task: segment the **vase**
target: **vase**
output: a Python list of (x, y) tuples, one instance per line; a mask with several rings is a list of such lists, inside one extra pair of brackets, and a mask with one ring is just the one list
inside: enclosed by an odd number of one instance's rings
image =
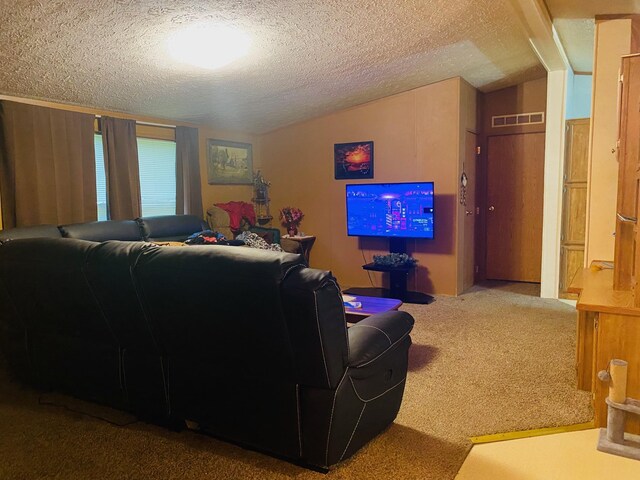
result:
[(295, 226), (289, 226), (287, 230), (290, 237), (297, 236), (298, 232), (297, 227)]

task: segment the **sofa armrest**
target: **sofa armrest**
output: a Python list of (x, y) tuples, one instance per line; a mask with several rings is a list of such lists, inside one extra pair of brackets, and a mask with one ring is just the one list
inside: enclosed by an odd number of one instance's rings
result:
[(365, 318), (348, 329), (349, 345), (349, 357), (348, 366), (357, 368), (365, 366), (396, 346), (402, 340), (410, 334), (414, 324), (414, 318), (406, 312), (396, 311), (389, 311)]

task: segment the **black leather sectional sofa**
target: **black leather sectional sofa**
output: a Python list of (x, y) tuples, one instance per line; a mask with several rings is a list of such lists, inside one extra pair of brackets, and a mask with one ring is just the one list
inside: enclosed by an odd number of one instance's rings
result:
[[(23, 231), (2, 231), (0, 250), (0, 346), (13, 373), (25, 381), (134, 412), (139, 418), (155, 423), (174, 426), (190, 420), (199, 424), (202, 430), (223, 439), (323, 469), (350, 456), (395, 420), (404, 391), (413, 318), (405, 312), (392, 311), (370, 317), (347, 329), (340, 290), (330, 272), (307, 268), (301, 255), (223, 246), (161, 247), (138, 240), (131, 224), (100, 222), (59, 228), (31, 227), (32, 239)], [(160, 222), (135, 222), (144, 239), (180, 238), (189, 219), (163, 217)]]
[(59, 226), (51, 225), (43, 225), (22, 227), (5, 230), (0, 230), (0, 244), (12, 240), (27, 238), (72, 238), (100, 242), (109, 240), (132, 241), (184, 241), (192, 234), (209, 228), (206, 222), (194, 215), (167, 215), (152, 217), (142, 217), (135, 220), (101, 221), (63, 225)]

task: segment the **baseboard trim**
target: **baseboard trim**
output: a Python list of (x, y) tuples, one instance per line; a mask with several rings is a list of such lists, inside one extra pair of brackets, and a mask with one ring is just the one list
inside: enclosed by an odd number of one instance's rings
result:
[(539, 436), (578, 431), (586, 430), (595, 428), (594, 422), (590, 420), (590, 422), (578, 424), (556, 427), (552, 427), (537, 429), (510, 432), (487, 435), (472, 437), (470, 439), (473, 444), (480, 444), (504, 441)]

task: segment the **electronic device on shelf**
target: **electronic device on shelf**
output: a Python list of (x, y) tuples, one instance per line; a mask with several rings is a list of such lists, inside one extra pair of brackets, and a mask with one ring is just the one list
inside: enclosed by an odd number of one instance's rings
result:
[(407, 183), (347, 184), (346, 189), (347, 230), (348, 236), (366, 236), (396, 238), (415, 238), (434, 239), (434, 182), (411, 182)]
[(434, 182), (406, 182), (404, 183), (370, 183), (348, 184), (346, 188), (347, 218), (347, 235), (363, 237), (385, 237), (389, 239), (389, 252), (405, 253), (405, 238), (423, 238), (432, 239), (434, 235)]
[[(349, 236), (389, 238), (389, 252), (394, 253), (406, 253), (406, 239), (434, 239), (434, 182), (406, 182), (404, 183), (392, 183), (346, 184), (346, 208), (347, 232)], [(349, 293), (396, 298), (408, 303), (430, 303), (434, 297), (418, 292), (408, 292), (406, 288), (408, 272), (414, 268), (415, 264), (400, 266), (390, 266), (371, 263), (363, 266), (365, 270), (388, 272), (390, 276), (390, 290), (353, 288), (345, 291)]]

